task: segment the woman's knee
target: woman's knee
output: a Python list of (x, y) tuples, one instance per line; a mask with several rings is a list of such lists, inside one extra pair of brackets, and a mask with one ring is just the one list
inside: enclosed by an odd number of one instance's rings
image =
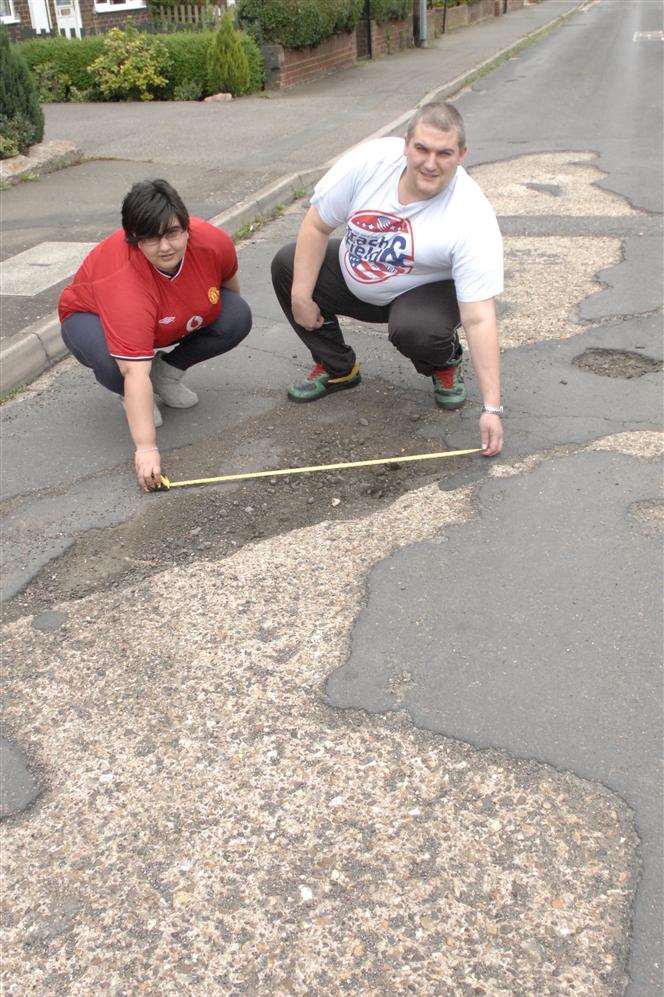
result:
[(224, 303), (221, 315), (223, 334), (230, 336), (235, 343), (242, 341), (249, 333), (252, 327), (253, 320), (250, 307), (246, 300), (237, 292), (229, 291), (223, 291), (222, 298)]

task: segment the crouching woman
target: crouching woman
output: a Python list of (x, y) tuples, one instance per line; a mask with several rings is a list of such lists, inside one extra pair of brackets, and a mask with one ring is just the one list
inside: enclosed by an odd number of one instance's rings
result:
[[(163, 423), (156, 399), (166, 406), (185, 409), (198, 403), (197, 395), (182, 382), (188, 368), (231, 350), (247, 336), (251, 327), (251, 311), (240, 293), (236, 250), (229, 236), (202, 219), (191, 217), (176, 190), (163, 179), (135, 183), (122, 202), (122, 228), (103, 240), (89, 254), (60, 298), (59, 309), (63, 340), (78, 362), (92, 369), (97, 382), (123, 399), (130, 432), (135, 446), (134, 465), (140, 487), (149, 492), (160, 484), (161, 465), (155, 430)], [(168, 354), (160, 349), (175, 346)]]

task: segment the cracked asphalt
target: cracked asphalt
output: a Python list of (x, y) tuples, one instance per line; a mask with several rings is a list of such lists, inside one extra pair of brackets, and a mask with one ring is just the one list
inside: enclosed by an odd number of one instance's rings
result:
[[(475, 174), (498, 210), (506, 238), (507, 286), (501, 304), (508, 448), (497, 462), (462, 458), (434, 467), (323, 475), (142, 497), (134, 491), (125, 429), (115, 405), (69, 360), (3, 407), (6, 620), (4, 736), (20, 763), (26, 809), (6, 818), (3, 830), (3, 983), (7, 994), (343, 993), (652, 995), (662, 991), (661, 568), (661, 457), (661, 124), (656, 93), (659, 48), (638, 46), (633, 33), (657, 28), (654, 7), (636, 2), (616, 18), (615, 5), (599, 2), (474, 85), (457, 101), (469, 128)], [(266, 279), (273, 251), (295, 233), (305, 205), (300, 202), (240, 246), (241, 279), (256, 316), (253, 335), (228, 358), (191, 373), (202, 402), (191, 412), (167, 412), (160, 438), (171, 478), (476, 445), (477, 391), (469, 373), (470, 405), (446, 416), (433, 409), (429, 389), (374, 328), (345, 324), (364, 367), (362, 388), (309, 407), (288, 406), (282, 390), (307, 357), (282, 320)]]

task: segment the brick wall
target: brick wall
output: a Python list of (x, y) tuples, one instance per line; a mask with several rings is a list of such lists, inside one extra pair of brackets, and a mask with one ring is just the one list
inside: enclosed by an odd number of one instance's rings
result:
[(123, 11), (94, 12), (94, 0), (81, 0), (81, 14), (84, 34), (99, 34), (107, 32), (112, 28), (124, 28), (130, 18), (133, 25), (139, 28), (150, 21), (148, 8)]
[(373, 58), (383, 55), (388, 55), (394, 52), (413, 46), (413, 21), (411, 16), (403, 20), (390, 20), (380, 24), (372, 21)]
[[(472, 0), (468, 5), (468, 13), (469, 23), (473, 23), (490, 18), (496, 15), (496, 5), (495, 0)], [(501, 2), (498, 15), (502, 9), (502, 4)]]
[[(466, 4), (448, 8), (445, 23), (445, 32), (449, 32), (458, 28), (467, 26), (469, 22), (469, 16), (468, 7)], [(428, 38), (433, 39), (441, 36), (443, 32), (443, 28), (444, 12), (443, 8), (434, 8), (427, 11), (428, 21)]]
[(266, 63), (266, 85), (268, 89), (282, 89), (308, 82), (334, 72), (354, 65), (357, 59), (356, 36), (354, 32), (337, 35), (327, 39), (318, 46), (301, 49), (286, 49), (277, 45), (264, 46), (263, 52)]

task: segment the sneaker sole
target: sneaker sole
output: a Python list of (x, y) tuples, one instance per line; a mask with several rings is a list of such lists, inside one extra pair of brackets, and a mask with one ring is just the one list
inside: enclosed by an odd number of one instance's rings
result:
[(308, 403), (319, 401), (332, 394), (344, 390), (348, 390), (357, 386), (361, 383), (361, 375), (358, 374), (357, 378), (351, 382), (341, 383), (332, 383), (323, 393), (310, 397), (296, 397), (287, 392), (287, 398), (295, 404)]
[(445, 402), (439, 400), (437, 396), (434, 395), (435, 406), (445, 411), (455, 411), (463, 407), (467, 401), (467, 396), (460, 400)]

